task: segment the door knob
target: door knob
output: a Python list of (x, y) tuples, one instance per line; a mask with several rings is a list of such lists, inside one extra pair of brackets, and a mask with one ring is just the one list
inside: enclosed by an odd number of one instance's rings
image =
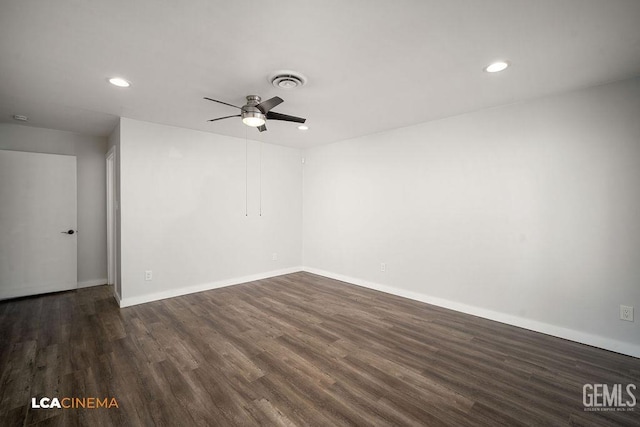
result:
[(63, 234), (67, 234), (72, 235), (77, 232), (72, 229), (69, 229), (71, 230), (60, 232)]

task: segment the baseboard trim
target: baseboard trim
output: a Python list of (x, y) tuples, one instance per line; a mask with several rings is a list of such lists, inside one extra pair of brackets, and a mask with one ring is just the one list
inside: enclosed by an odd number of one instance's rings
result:
[(71, 282), (55, 282), (45, 285), (31, 286), (27, 286), (16, 288), (2, 289), (0, 296), (0, 300), (11, 299), (16, 298), (33, 296), (59, 292), (70, 291), (77, 289), (77, 283)]
[(403, 297), (491, 320), (584, 344), (635, 357), (640, 359), (640, 345), (611, 339), (601, 336), (557, 326), (534, 320), (524, 318), (452, 301), (398, 288), (380, 284), (315, 268), (304, 266), (302, 271), (349, 283), (390, 294)]
[(136, 305), (184, 295), (235, 285), (268, 278), (298, 272), (303, 270), (301, 266), (269, 271), (246, 276), (233, 278), (207, 283), (173, 289), (155, 293), (131, 297), (120, 298), (119, 303), (120, 307), (123, 308)]
[(97, 286), (103, 285), (107, 284), (107, 279), (105, 278), (103, 279), (97, 279), (86, 281), (78, 282), (77, 287), (79, 288), (83, 288)]

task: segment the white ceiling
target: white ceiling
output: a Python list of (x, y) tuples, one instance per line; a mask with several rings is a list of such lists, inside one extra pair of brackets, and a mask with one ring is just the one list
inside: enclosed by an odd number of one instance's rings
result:
[[(244, 138), (246, 128), (238, 118), (208, 124), (207, 119), (238, 113), (235, 109), (201, 99), (206, 96), (243, 106), (245, 94), (260, 94), (264, 99), (277, 95), (286, 101), (273, 111), (306, 117), (310, 130), (301, 132), (294, 123), (269, 121), (265, 134), (249, 128), (248, 137), (294, 147), (307, 147), (373, 133), (485, 108), (640, 75), (640, 0), (337, 0), (305, 1), (298, 0), (224, 1), (119, 0), (99, 1), (71, 0), (3, 0), (0, 4), (0, 121), (10, 122), (14, 114), (28, 115), (30, 125), (97, 135), (109, 135), (119, 116)], [(273, 88), (266, 77), (278, 69), (293, 69), (308, 76), (308, 85), (292, 91)], [(508, 59), (514, 65), (503, 73), (489, 74), (481, 70), (494, 59)], [(110, 76), (122, 76), (134, 83), (130, 89), (119, 89), (105, 82)]]

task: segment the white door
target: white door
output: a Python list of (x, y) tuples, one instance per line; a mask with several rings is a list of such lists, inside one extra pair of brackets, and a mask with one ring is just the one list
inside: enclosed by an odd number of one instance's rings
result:
[(69, 156), (0, 150), (0, 299), (73, 289), (77, 288), (77, 239), (76, 156)]

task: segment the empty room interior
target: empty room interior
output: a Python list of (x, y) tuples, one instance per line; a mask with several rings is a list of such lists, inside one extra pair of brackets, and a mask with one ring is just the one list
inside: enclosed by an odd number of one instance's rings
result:
[(640, 425), (640, 324), (633, 308), (640, 308), (640, 2), (636, 0), (503, 0), (191, 1), (111, 0), (107, 2), (8, 0), (0, 2), (0, 426), (128, 426), (317, 426)]

